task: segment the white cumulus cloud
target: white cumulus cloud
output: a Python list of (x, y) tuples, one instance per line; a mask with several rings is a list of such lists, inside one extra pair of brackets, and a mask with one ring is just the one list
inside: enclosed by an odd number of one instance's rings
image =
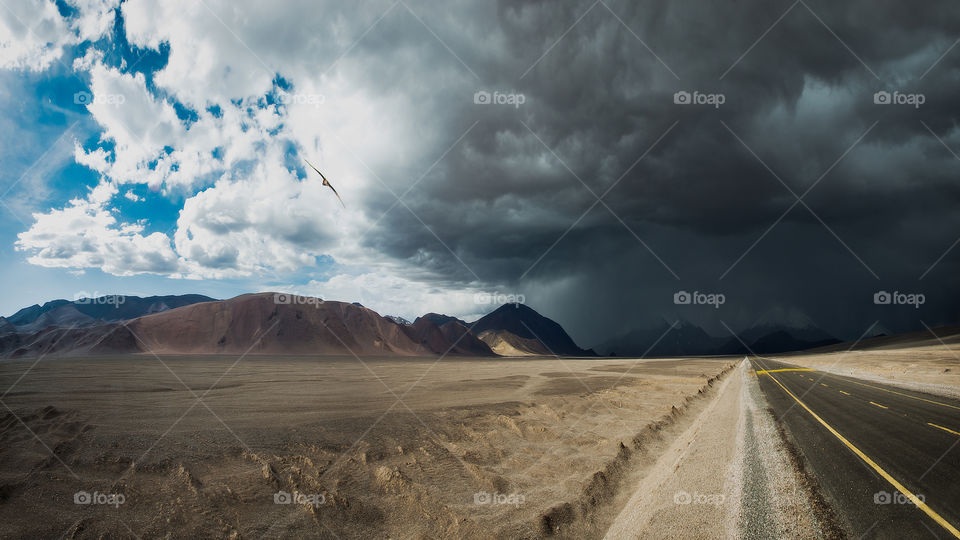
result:
[(19, 234), (15, 247), (19, 250), (32, 252), (27, 261), (40, 266), (80, 269), (87, 268), (98, 268), (106, 272), (118, 275), (130, 275), (147, 272), (156, 273), (169, 273), (177, 271), (178, 258), (171, 248), (168, 237), (160, 233), (144, 234), (144, 228), (141, 224), (120, 222), (108, 208), (108, 202), (118, 193), (115, 184), (102, 183), (88, 193), (87, 197), (71, 200), (63, 209), (56, 209), (44, 214), (34, 214), (35, 224), (28, 230)]
[(69, 0), (65, 2), (76, 12), (69, 19), (62, 16), (52, 0), (5, 0), (0, 11), (0, 67), (7, 68), (43, 71), (62, 58), (65, 47), (89, 40), (93, 42), (110, 30), (114, 20), (114, 10), (121, 0)]

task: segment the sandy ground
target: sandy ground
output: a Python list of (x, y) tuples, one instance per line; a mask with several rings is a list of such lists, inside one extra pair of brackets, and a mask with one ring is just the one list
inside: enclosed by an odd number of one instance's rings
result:
[(915, 346), (905, 346), (901, 348), (877, 349), (823, 354), (787, 356), (780, 358), (784, 361), (841, 375), (846, 375), (885, 383), (904, 388), (938, 394), (960, 399), (960, 345), (935, 343), (931, 345)]
[(131, 357), (3, 361), (0, 371), (0, 537), (128, 538), (185, 537), (268, 538), (472, 538), (601, 537), (633, 491), (634, 482), (705, 407), (717, 384), (709, 381), (734, 363), (728, 359), (659, 360), (591, 359), (388, 359), (257, 357)]
[(792, 463), (772, 417), (765, 409), (765, 403), (755, 377), (746, 362), (742, 362), (722, 384), (714, 396), (649, 470), (643, 471), (634, 492), (606, 534), (608, 539), (672, 538), (825, 538), (829, 529), (815, 510), (816, 492)]

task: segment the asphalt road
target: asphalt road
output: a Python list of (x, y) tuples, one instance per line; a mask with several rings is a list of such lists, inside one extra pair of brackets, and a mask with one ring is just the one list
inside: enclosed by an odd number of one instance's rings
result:
[(864, 380), (830, 374), (774, 360), (754, 358), (752, 364), (762, 389), (776, 417), (782, 421), (820, 484), (824, 497), (834, 510), (842, 527), (851, 538), (960, 538), (960, 401), (902, 389)]

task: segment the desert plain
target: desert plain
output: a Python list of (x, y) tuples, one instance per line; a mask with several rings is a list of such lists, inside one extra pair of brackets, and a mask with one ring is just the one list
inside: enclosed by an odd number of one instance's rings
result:
[(656, 460), (687, 412), (702, 406), (721, 374), (733, 370), (739, 358), (672, 359), (668, 360), (544, 358), (388, 358), (257, 356), (162, 356), (146, 355), (8, 360), (0, 364), (0, 537), (127, 538), (186, 537), (267, 538), (377, 538), (602, 537), (632, 492), (633, 477)]
[[(0, 370), (0, 537), (105, 538), (662, 538), (778, 537), (843, 538), (837, 516), (763, 393), (754, 367), (743, 357), (706, 357), (665, 359), (541, 357), (506, 358), (127, 354), (123, 355), (6, 359)], [(960, 361), (948, 345), (957, 341), (953, 332), (938, 337), (872, 338), (857, 346), (779, 356), (785, 362), (938, 395), (955, 393)]]

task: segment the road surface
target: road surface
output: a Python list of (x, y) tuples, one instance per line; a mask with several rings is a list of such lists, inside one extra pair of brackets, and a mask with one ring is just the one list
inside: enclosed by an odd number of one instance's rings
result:
[(836, 513), (841, 526), (853, 538), (960, 538), (960, 402), (948, 398), (906, 390), (869, 381), (831, 374), (765, 358), (753, 358), (752, 364), (760, 385), (775, 415), (784, 425), (820, 484), (824, 496)]

